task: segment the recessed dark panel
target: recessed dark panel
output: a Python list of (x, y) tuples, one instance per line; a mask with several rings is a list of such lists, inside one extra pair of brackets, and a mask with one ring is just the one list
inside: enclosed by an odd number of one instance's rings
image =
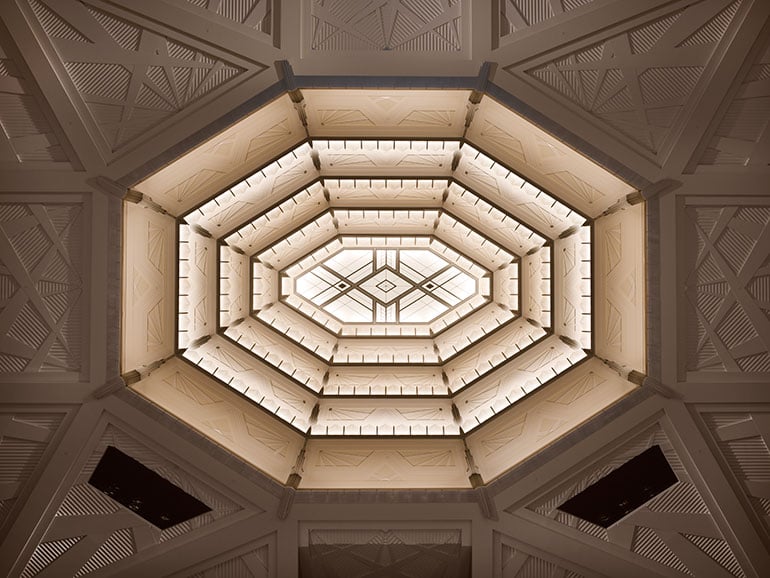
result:
[(610, 526), (677, 482), (678, 480), (659, 446), (655, 445), (643, 452), (557, 507), (562, 511), (605, 528)]
[(100, 461), (89, 480), (90, 484), (159, 528), (165, 529), (210, 511), (208, 506), (134, 459), (112, 446), (108, 446)]

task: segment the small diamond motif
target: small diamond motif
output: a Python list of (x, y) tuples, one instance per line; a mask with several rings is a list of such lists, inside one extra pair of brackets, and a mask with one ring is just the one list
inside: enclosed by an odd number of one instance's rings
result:
[(377, 288), (386, 293), (390, 291), (396, 287), (396, 285), (389, 280), (387, 279), (386, 279), (376, 285)]

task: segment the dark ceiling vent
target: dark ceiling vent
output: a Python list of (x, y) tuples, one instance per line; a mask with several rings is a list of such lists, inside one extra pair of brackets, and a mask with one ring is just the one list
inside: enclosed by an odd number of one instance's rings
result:
[(677, 478), (670, 466), (659, 446), (654, 445), (557, 507), (562, 511), (605, 528), (610, 526), (677, 482)]
[(160, 529), (165, 529), (210, 511), (208, 506), (134, 459), (112, 446), (108, 446), (98, 465), (89, 480), (90, 484)]

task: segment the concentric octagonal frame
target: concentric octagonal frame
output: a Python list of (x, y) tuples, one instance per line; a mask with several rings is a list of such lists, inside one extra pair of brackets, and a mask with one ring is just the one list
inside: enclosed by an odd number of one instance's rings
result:
[[(125, 211), (123, 369), (135, 372), (134, 389), (276, 480), (301, 488), (455, 488), (487, 483), (609, 406), (633, 389), (627, 372), (645, 370), (644, 289), (628, 285), (627, 268), (644, 270), (644, 205), (627, 202), (638, 197), (629, 185), (530, 122), (495, 98), (459, 87), (454, 90), (305, 89), (278, 97), (138, 184)], [(383, 250), (429, 247), (461, 271), (477, 271), (489, 282), (488, 299), (467, 298), (425, 324), (351, 324), (291, 296), (289, 281), (341, 251), (365, 245)], [(144, 320), (132, 317), (132, 308), (148, 292), (148, 278), (161, 285), (164, 297)], [(148, 240), (139, 248), (132, 245), (133, 235)], [(342, 97), (346, 107), (333, 106)]]

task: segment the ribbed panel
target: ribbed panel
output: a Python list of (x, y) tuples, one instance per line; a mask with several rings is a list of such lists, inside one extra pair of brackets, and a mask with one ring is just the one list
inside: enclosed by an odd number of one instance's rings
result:
[(149, 66), (146, 72), (147, 77), (151, 79), (155, 85), (152, 90), (159, 91), (168, 103), (176, 103), (176, 98), (172, 89), (168, 75), (164, 68), (157, 66)]
[(554, 16), (549, 2), (542, 0), (514, 0), (514, 4), (525, 21), (530, 26), (537, 24)]
[(142, 84), (142, 85), (136, 99), (136, 105), (149, 108), (173, 111), (176, 108), (164, 98), (159, 95), (153, 90), (149, 88), (146, 84)]
[(0, 483), (25, 481), (34, 471), (40, 460), (46, 447), (45, 443), (14, 438), (5, 436), (0, 439), (0, 479)]
[(680, 44), (680, 46), (690, 46), (717, 43), (721, 39), (741, 4), (741, 0), (736, 0), (693, 34)]
[(418, 16), (423, 22), (427, 22), (441, 15), (444, 11), (444, 3), (440, 0), (401, 0), (401, 4), (404, 6), (410, 11)]
[(112, 100), (123, 101), (127, 96), (128, 88), (131, 75), (129, 71), (121, 65), (115, 64), (88, 62), (67, 62), (65, 66), (79, 92), (87, 96), (96, 96)]
[(741, 306), (736, 304), (731, 308), (718, 327), (716, 333), (725, 345), (730, 349), (732, 349), (756, 337), (757, 333), (751, 321)]
[(766, 482), (770, 481), (770, 454), (762, 438), (758, 436), (719, 443), (720, 447), (723, 451), (731, 469), (738, 477), (749, 480)]
[(141, 29), (120, 19), (96, 9), (89, 7), (89, 10), (93, 16), (119, 45), (123, 48), (130, 51), (137, 51), (141, 35)]
[(51, 244), (47, 236), (39, 226), (34, 226), (10, 237), (11, 245), (27, 271), (33, 270), (38, 263), (50, 248)]
[(716, 562), (736, 577), (744, 578), (745, 574), (735, 556), (726, 541), (720, 539), (695, 535), (685, 534), (683, 535)]
[(53, 541), (43, 542), (37, 546), (21, 575), (22, 578), (28, 578), (35, 576), (77, 543), (82, 537), (82, 536)]
[(13, 324), (7, 332), (7, 336), (27, 345), (34, 349), (38, 349), (43, 343), (48, 336), (50, 329), (40, 316), (38, 312), (34, 310), (30, 302), (26, 302), (22, 308)]
[(658, 103), (665, 103), (676, 104), (692, 91), (703, 70), (702, 66), (679, 66), (681, 67), (649, 68), (639, 75), (639, 82), (645, 104)]
[(210, 576), (215, 576), (218, 578), (254, 578), (254, 574), (249, 569), (243, 561), (237, 558), (235, 558), (221, 563), (208, 569), (204, 572), (196, 573), (189, 578), (207, 578)]
[(716, 246), (720, 253), (727, 261), (729, 265), (735, 272), (739, 272), (745, 263), (755, 245), (755, 240), (738, 232), (734, 229), (727, 227), (716, 242)]
[(28, 360), (20, 357), (8, 354), (0, 354), (0, 373), (16, 373), (24, 371), (27, 364)]
[(670, 15), (632, 31), (628, 35), (631, 46), (632, 53), (637, 54), (645, 53), (651, 49), (680, 16), (682, 12), (680, 12)]
[[(239, 22), (243, 22), (246, 18), (261, 0), (226, 0), (221, 1), (217, 9), (218, 14), (226, 18)], [(269, 2), (271, 0), (263, 0), (263, 3)]]
[(7, 300), (18, 290), (19, 286), (11, 275), (0, 275), (0, 300)]
[(647, 508), (653, 511), (660, 512), (695, 514), (709, 514), (708, 508), (694, 485), (687, 483), (679, 482), (646, 504)]
[(195, 61), (196, 54), (197, 52), (193, 49), (187, 46), (178, 43), (168, 39), (166, 43), (169, 57), (191, 61)]
[(25, 94), (16, 94), (0, 93), (0, 122), (5, 133), (10, 139), (50, 133), (51, 131), (50, 125), (44, 116), (37, 102), (33, 96)]
[(126, 528), (114, 532), (99, 548), (74, 576), (79, 577), (111, 564), (121, 559), (129, 557), (135, 554), (136, 550), (131, 529)]
[(47, 35), (53, 38), (58, 38), (83, 42), (90, 42), (85, 36), (43, 4), (37, 0), (29, 0), (31, 6)]
[(515, 574), (515, 578), (540, 578), (552, 576), (557, 569), (556, 565), (545, 560), (531, 556), (530, 555), (520, 570)]
[(642, 527), (637, 527), (632, 547), (632, 551), (638, 554), (661, 564), (675, 569), (686, 574), (692, 575), (688, 568), (681, 561), (658, 536), (653, 529)]
[(562, 0), (562, 4), (565, 11), (569, 11), (589, 4), (595, 0)]
[(741, 371), (748, 372), (770, 373), (770, 353), (766, 352), (756, 354), (739, 358), (736, 360)]
[(97, 515), (105, 515), (113, 513), (119, 510), (121, 506), (103, 493), (87, 483), (75, 484), (66, 495), (57, 512), (56, 516), (74, 516)]

